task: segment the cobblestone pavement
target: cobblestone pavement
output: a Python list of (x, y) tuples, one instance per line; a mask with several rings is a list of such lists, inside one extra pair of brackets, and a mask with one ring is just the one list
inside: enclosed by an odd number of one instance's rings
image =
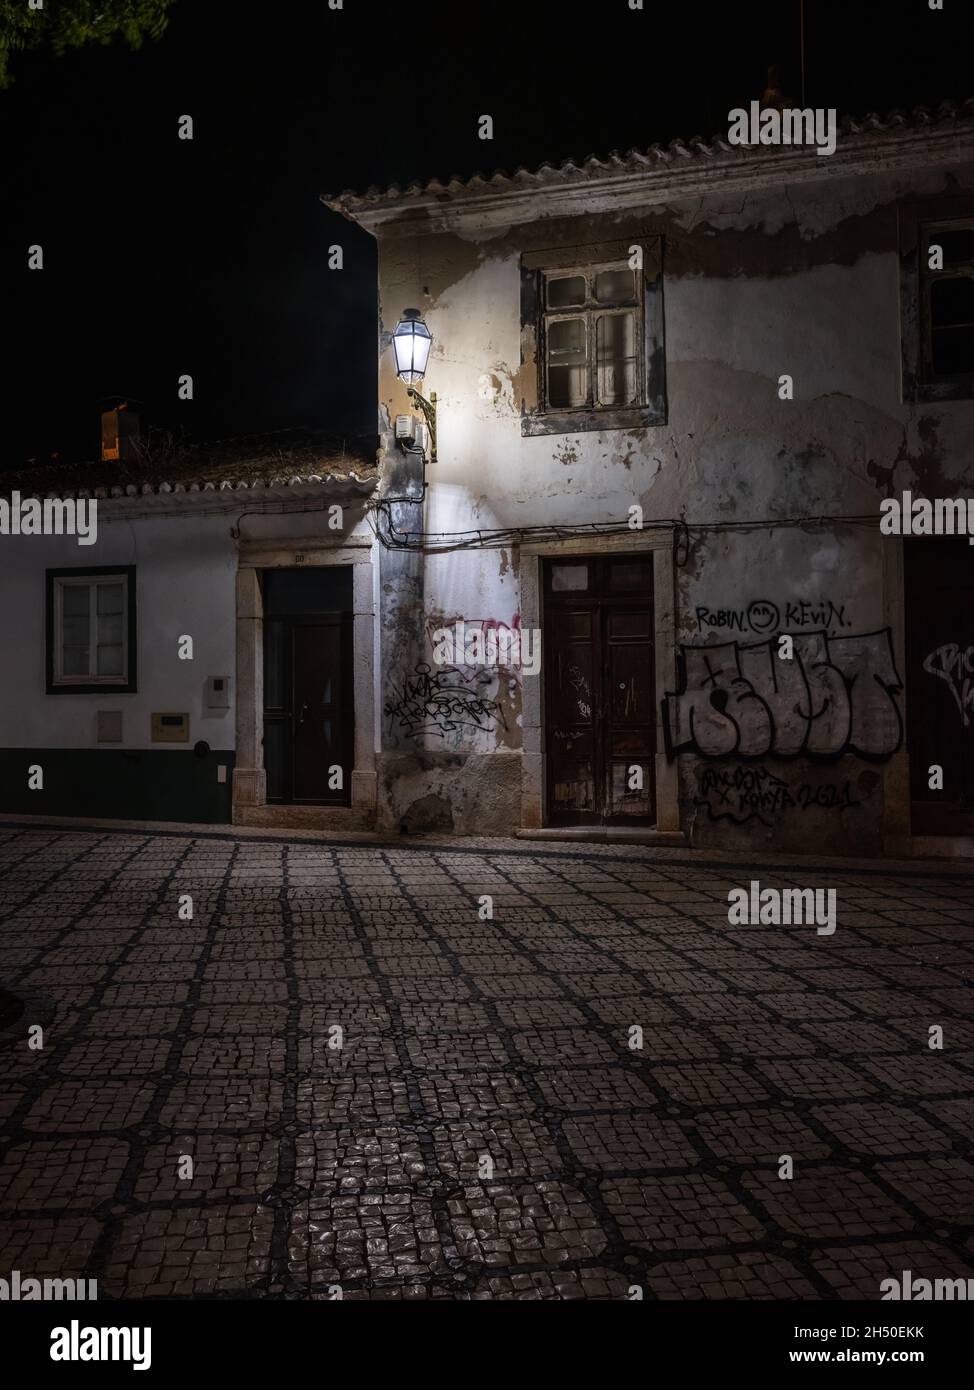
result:
[[(674, 861), (634, 849), (348, 846), (204, 836), (4, 829), (0, 833), (0, 978), (30, 1000), (16, 1040), (0, 1047), (5, 1083), (0, 1094), (0, 1274), (98, 1278), (100, 1296), (335, 1297), (477, 1299), (624, 1299), (635, 1284), (646, 1298), (877, 1298), (884, 1277), (974, 1277), (974, 1027), (969, 983), (974, 965), (974, 877), (951, 871), (766, 869)], [(839, 928), (828, 938), (809, 926), (727, 926), (727, 891), (757, 876), (763, 886), (836, 887)], [(43, 1051), (26, 1046), (27, 1024), (45, 1024)], [(794, 1178), (779, 1177), (781, 1156), (793, 1159)], [(928, 1046), (933, 1027), (943, 1027), (943, 1050)]]

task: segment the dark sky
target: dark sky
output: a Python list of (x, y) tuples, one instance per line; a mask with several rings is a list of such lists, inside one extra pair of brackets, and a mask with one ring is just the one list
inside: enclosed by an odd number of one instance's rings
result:
[[(630, 12), (627, 0), (453, 0), (449, 4), (348, 0), (335, 12), (322, 0), (253, 5), (177, 0), (165, 39), (133, 53), (123, 45), (15, 59), (15, 85), (0, 97), (5, 215), (2, 233), (7, 333), (18, 361), (5, 377), (3, 468), (56, 451), (65, 459), (94, 455), (99, 398), (113, 392), (143, 399), (150, 419), (202, 440), (299, 425), (355, 434), (375, 429), (375, 252), (373, 240), (321, 206), (318, 193), (539, 163), (726, 129), (727, 110), (761, 95), (768, 63), (778, 62), (788, 96), (800, 99), (799, 0), (718, 6), (646, 0), (643, 12)], [(926, 0), (806, 0), (807, 104), (858, 113), (974, 95), (970, 71), (971, 0), (945, 0), (944, 12), (931, 11)], [(194, 377), (195, 402), (177, 402), (176, 379), (186, 371)], [(343, 272), (327, 270), (327, 247), (338, 240), (346, 248)], [(185, 112), (195, 117), (195, 140), (177, 140), (177, 120)], [(27, 246), (44, 245), (44, 272), (27, 271)], [(494, 116), (494, 142), (477, 139), (478, 116)]]

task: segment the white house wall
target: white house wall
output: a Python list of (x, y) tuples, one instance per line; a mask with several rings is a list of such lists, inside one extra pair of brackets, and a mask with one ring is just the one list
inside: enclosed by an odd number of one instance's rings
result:
[[(911, 487), (928, 496), (967, 495), (973, 482), (970, 403), (916, 404), (901, 401), (899, 205), (901, 200), (974, 190), (974, 171), (964, 168), (884, 172), (723, 197), (715, 195), (617, 214), (586, 214), (580, 189), (578, 216), (546, 220), (544, 195), (538, 193), (535, 220), (502, 229), (500, 203), (485, 229), (444, 205), (426, 230), (419, 215), (380, 222), (380, 421), (391, 452), (390, 421), (413, 408), (392, 366), (388, 335), (406, 304), (419, 306), (435, 338), (425, 386), (438, 396), (438, 460), (426, 468), (425, 527), (430, 548), (444, 543), (445, 532), (625, 522), (631, 504), (642, 506), (646, 525), (685, 521), (691, 529), (689, 548), (677, 546), (675, 646), (759, 639), (766, 633), (701, 626), (697, 609), (746, 611), (756, 600), (773, 599), (781, 615), (773, 631), (804, 631), (821, 610), (835, 638), (888, 631), (894, 662), (904, 662), (899, 541), (878, 536), (879, 501)], [(667, 424), (659, 427), (521, 437), (521, 403), (531, 393), (521, 365), (520, 257), (525, 252), (639, 238), (640, 234), (663, 236)], [(520, 683), (495, 682), (503, 714), (489, 733), (417, 735), (410, 741), (395, 719), (403, 624), (412, 624), (411, 660), (430, 662), (429, 632), (449, 617), (513, 622), (521, 609), (518, 544), (490, 548), (423, 557), (420, 611), (401, 610), (383, 618), (386, 737), (396, 735), (383, 760), (389, 824), (513, 831), (523, 822), (510, 759), (522, 747)], [(801, 812), (722, 821), (712, 817), (699, 783), (708, 760), (679, 754), (681, 818), (695, 843), (808, 846), (875, 852), (908, 824), (904, 746), (871, 762), (846, 752), (830, 767), (799, 757), (767, 764), (805, 804)], [(750, 521), (783, 522), (823, 518), (818, 526), (745, 529)], [(779, 398), (779, 377), (792, 376), (794, 400)], [(894, 699), (906, 725), (905, 690)]]

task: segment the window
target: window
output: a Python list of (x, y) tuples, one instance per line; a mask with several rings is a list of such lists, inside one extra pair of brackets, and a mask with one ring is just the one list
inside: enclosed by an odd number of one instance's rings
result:
[(531, 254), (522, 257), (522, 364), (535, 367), (523, 375), (528, 380), (536, 376), (536, 390), (522, 405), (522, 433), (529, 435), (632, 427), (666, 422), (663, 384), (662, 311), (659, 237)]
[(930, 204), (907, 209), (901, 220), (902, 264), (904, 399), (925, 400), (974, 399), (974, 204), (969, 199)]
[(923, 224), (922, 261), (924, 356), (932, 377), (943, 379), (974, 375), (974, 219), (969, 223)]
[(110, 567), (98, 570), (84, 568), (47, 571), (47, 693), (95, 693), (107, 688), (127, 692), (136, 691), (135, 592), (135, 567)]

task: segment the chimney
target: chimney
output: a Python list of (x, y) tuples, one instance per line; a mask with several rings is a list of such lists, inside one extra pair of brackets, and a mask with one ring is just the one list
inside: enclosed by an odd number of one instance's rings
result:
[(772, 109), (780, 111), (790, 106), (790, 99), (785, 95), (781, 86), (778, 67), (773, 65), (768, 67), (767, 76), (767, 85), (760, 102), (760, 109)]
[(133, 458), (137, 455), (135, 446), (140, 436), (140, 421), (138, 412), (130, 409), (127, 401), (122, 400), (110, 408), (103, 410), (101, 414), (101, 461), (124, 461)]

